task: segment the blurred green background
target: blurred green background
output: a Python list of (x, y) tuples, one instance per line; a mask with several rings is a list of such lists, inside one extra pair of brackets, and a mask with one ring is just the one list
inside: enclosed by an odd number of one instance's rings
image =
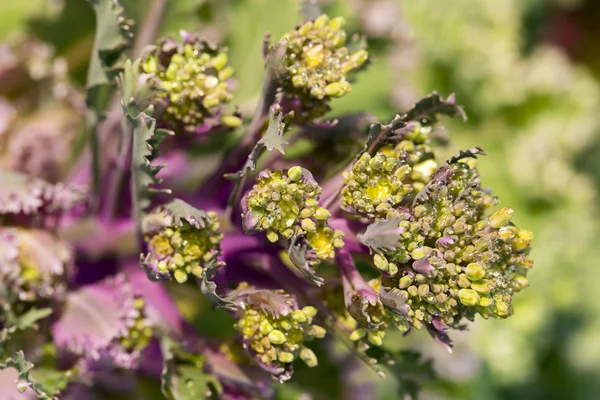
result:
[[(457, 334), (454, 354), (447, 354), (424, 335), (397, 339), (397, 347), (417, 348), (435, 360), (435, 368), (443, 379), (426, 386), (425, 399), (600, 399), (600, 297), (596, 286), (600, 283), (600, 250), (598, 204), (600, 175), (600, 3), (596, 0), (334, 0), (320, 2), (326, 12), (347, 17), (349, 32), (366, 34), (373, 64), (361, 75), (351, 94), (333, 103), (333, 116), (352, 111), (370, 111), (385, 122), (419, 98), (436, 89), (444, 96), (454, 92), (470, 117), (467, 123), (448, 121), (447, 129), (453, 141), (447, 153), (478, 145), (490, 153), (480, 163), (484, 185), (493, 188), (503, 204), (515, 208), (515, 223), (536, 233), (532, 256), (536, 264), (530, 275), (530, 288), (517, 296), (514, 316), (506, 320), (477, 321), (468, 332)], [(168, 0), (161, 33), (176, 33), (179, 29), (198, 30), (208, 38), (228, 43), (238, 80), (235, 102), (244, 110), (252, 110), (261, 83), (262, 63), (260, 48), (263, 35), (269, 31), (276, 39), (302, 20), (296, 0)], [(26, 31), (53, 45), (58, 55), (67, 59), (73, 80), (83, 83), (93, 39), (94, 17), (85, 0), (0, 0), (0, 40)], [(297, 399), (305, 392), (313, 399), (343, 398), (344, 391), (325, 365), (314, 371), (298, 371), (293, 383), (278, 391), (279, 399)], [(154, 0), (122, 0), (129, 16), (140, 21)], [(393, 378), (381, 382), (359, 366), (360, 379), (376, 379), (381, 399), (395, 399)], [(219, 335), (219, 331), (202, 325), (206, 334)]]

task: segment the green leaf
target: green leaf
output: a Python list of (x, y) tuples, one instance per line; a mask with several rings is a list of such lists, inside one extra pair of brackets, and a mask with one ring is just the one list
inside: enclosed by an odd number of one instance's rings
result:
[(466, 150), (461, 150), (455, 155), (448, 160), (446, 164), (452, 164), (456, 163), (465, 158), (474, 158), (476, 159), (478, 155), (486, 155), (486, 152), (480, 147), (473, 147), (473, 148)]
[(433, 93), (418, 101), (403, 117), (404, 121), (421, 121), (425, 120), (429, 123), (437, 122), (437, 115), (445, 115), (453, 117), (458, 116), (466, 121), (467, 117), (466, 114), (461, 106), (456, 104), (456, 99), (454, 94), (451, 94), (445, 99), (436, 92), (434, 91)]
[(204, 227), (206, 223), (210, 219), (205, 211), (198, 209), (179, 199), (175, 199), (160, 207), (164, 208), (173, 218), (173, 222), (177, 225), (181, 225), (184, 220), (198, 228)]
[(41, 309), (33, 308), (28, 311), (24, 314), (20, 316), (16, 316), (11, 308), (7, 308), (7, 304), (2, 304), (3, 310), (2, 317), (3, 327), (0, 331), (0, 343), (4, 343), (9, 340), (13, 334), (19, 331), (24, 331), (28, 329), (38, 329), (37, 322), (38, 321), (45, 318), (50, 315), (53, 311), (51, 308), (45, 308)]
[(398, 142), (418, 124), (432, 125), (438, 121), (438, 115), (459, 116), (464, 120), (467, 118), (462, 107), (456, 104), (455, 96), (452, 93), (446, 100), (436, 92), (433, 93), (420, 100), (408, 111), (402, 115), (396, 115), (394, 119), (387, 125), (383, 125), (379, 123), (372, 124), (369, 131), (367, 142), (363, 151), (358, 154), (357, 159), (365, 152), (369, 152), (372, 156), (381, 144), (385, 144), (389, 142)]
[(21, 330), (25, 330), (27, 329), (36, 327), (36, 322), (49, 316), (54, 311), (50, 308), (41, 308), (43, 309), (32, 308), (24, 314), (17, 319), (16, 327)]
[(236, 304), (227, 298), (220, 297), (217, 292), (217, 286), (213, 281), (219, 271), (217, 270), (225, 264), (214, 259), (209, 261), (208, 261), (204, 268), (200, 286), (203, 294), (211, 303), (217, 307), (219, 307), (229, 311), (236, 311), (237, 308)]
[(269, 113), (269, 122), (267, 130), (265, 134), (257, 143), (262, 145), (269, 151), (276, 149), (282, 154), (286, 154), (285, 153), (283, 146), (288, 144), (283, 138), (285, 128), (285, 124), (283, 121), (283, 114), (280, 112), (275, 112), (272, 108)]
[(127, 23), (123, 14), (124, 9), (119, 4), (117, 0), (88, 0), (94, 10), (96, 17), (96, 34), (89, 67), (86, 87), (89, 89), (98, 86), (112, 86), (116, 76), (124, 66), (126, 58), (125, 50), (130, 46), (133, 35), (130, 27)]
[(423, 360), (419, 352), (409, 350), (405, 350), (391, 353), (392, 361), (391, 365), (388, 361), (386, 369), (389, 371), (388, 375), (395, 378), (398, 383), (397, 394), (399, 399), (407, 399), (416, 400), (421, 387), (424, 383), (432, 381), (436, 379), (436, 373), (431, 360)]
[(226, 179), (238, 182), (250, 171), (255, 171), (256, 167), (256, 163), (260, 155), (265, 148), (269, 151), (276, 149), (283, 154), (285, 154), (283, 146), (287, 144), (283, 137), (285, 126), (281, 112), (276, 112), (272, 107), (269, 112), (269, 123), (265, 135), (258, 141), (249, 155), (247, 161), (238, 172), (227, 174), (225, 175)]
[(399, 226), (399, 225), (402, 220), (400, 217), (395, 217), (391, 219), (383, 221), (376, 221), (368, 226), (364, 234), (360, 235), (359, 238), (363, 244), (375, 251), (393, 251), (398, 247), (400, 240), (400, 236), (403, 231)]
[(246, 162), (238, 172), (226, 174), (225, 178), (235, 182), (235, 186), (232, 191), (229, 201), (230, 204), (235, 201), (238, 192), (241, 188), (242, 181), (249, 171), (255, 171), (258, 159), (265, 147), (269, 152), (275, 149), (285, 155), (283, 146), (287, 144), (283, 137), (286, 125), (283, 121), (283, 115), (273, 107), (269, 110), (269, 123), (265, 135), (258, 141), (249, 155)]
[(0, 369), (11, 368), (16, 369), (19, 375), (17, 386), (19, 392), (24, 393), (29, 388), (35, 392), (39, 399), (46, 400), (58, 400), (57, 396), (68, 384), (75, 376), (71, 370), (67, 371), (60, 371), (47, 369), (43, 369), (32, 371), (34, 364), (25, 359), (23, 351), (18, 351), (14, 357), (7, 359), (4, 363), (0, 363)]
[(128, 59), (117, 79), (125, 118), (133, 127), (133, 138), (131, 163), (132, 179), (133, 212), (139, 228), (143, 212), (149, 207), (154, 194), (159, 192), (170, 193), (170, 189), (157, 189), (153, 187), (163, 181), (156, 176), (165, 165), (155, 166), (150, 163), (157, 155), (159, 144), (168, 136), (173, 135), (173, 132), (163, 129), (156, 129), (156, 120), (152, 117), (154, 109), (149, 100), (154, 94), (149, 81), (140, 73), (139, 60), (132, 62)]
[(61, 392), (67, 387), (69, 383), (76, 379), (72, 371), (63, 371), (47, 368), (36, 368), (31, 371), (33, 378), (43, 390), (47, 393), (57, 394)]
[[(194, 355), (184, 353), (178, 343), (168, 336), (163, 336), (160, 341), (160, 345), (163, 358), (163, 369), (161, 375), (161, 390), (164, 396), (169, 400), (194, 400), (216, 396), (220, 390), (220, 384), (214, 377), (204, 372), (202, 363), (198, 357)], [(189, 364), (194, 361), (195, 363)]]
[(163, 129), (156, 129), (156, 120), (150, 116), (153, 111), (153, 107), (149, 106), (145, 111), (133, 116), (126, 111), (133, 106), (130, 104), (124, 107), (127, 119), (133, 127), (132, 163), (131, 167), (132, 175), (133, 214), (139, 228), (143, 212), (150, 206), (152, 197), (156, 193), (162, 192), (166, 193), (170, 193), (170, 189), (158, 189), (152, 186), (159, 184), (162, 180), (156, 176), (165, 165), (154, 166), (151, 162), (156, 156), (158, 145), (168, 136), (172, 134), (171, 132)]

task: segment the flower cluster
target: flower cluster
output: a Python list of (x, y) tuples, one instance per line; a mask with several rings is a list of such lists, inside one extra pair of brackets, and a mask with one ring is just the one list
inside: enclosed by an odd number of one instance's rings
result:
[(339, 17), (331, 19), (326, 15), (322, 15), (313, 21), (308, 21), (283, 37), (287, 47), (284, 64), (286, 71), (281, 78), (285, 93), (296, 95), (299, 99), (303, 109), (308, 111), (314, 108), (312, 112), (314, 116), (327, 111), (324, 105), (326, 100), (341, 97), (351, 91), (351, 85), (347, 79), (348, 74), (362, 66), (367, 61), (368, 53), (362, 49), (350, 54), (350, 50), (346, 46), (346, 33), (343, 29), (345, 22), (345, 18)]
[(401, 160), (393, 156), (387, 156), (379, 151), (375, 156), (371, 157), (368, 153), (364, 153), (353, 165), (351, 171), (344, 176), (344, 186), (342, 190), (342, 203), (345, 208), (369, 219), (392, 217), (396, 213), (396, 209), (407, 195), (413, 191), (412, 185), (403, 182), (411, 170), (409, 164), (402, 164)]
[(394, 145), (385, 145), (378, 150), (389, 157), (392, 156), (405, 162), (410, 168), (408, 175), (406, 180), (411, 184), (415, 193), (421, 190), (428, 181), (439, 166), (435, 154), (432, 144), (432, 125), (424, 125), (418, 122), (412, 122), (408, 127), (399, 142)]
[(280, 290), (272, 291), (249, 289), (241, 289), (237, 296), (241, 304), (240, 316), (235, 326), (242, 336), (245, 347), (255, 354), (258, 361), (275, 374), (285, 379), (285, 373), (289, 371), (295, 359), (300, 358), (310, 367), (316, 366), (318, 362), (314, 352), (303, 344), (315, 338), (323, 338), (326, 332), (323, 328), (312, 323), (317, 311), (314, 307), (310, 306), (299, 308), (294, 298)]
[(220, 226), (216, 213), (208, 212), (195, 219), (179, 219), (170, 209), (161, 207), (146, 215), (143, 221), (142, 231), (149, 250), (148, 254), (142, 257), (142, 264), (150, 273), (158, 277), (165, 278), (173, 277), (178, 283), (185, 283), (190, 275), (201, 278), (203, 270), (203, 265), (209, 261), (214, 259), (219, 252), (219, 244), (223, 237), (219, 230)]
[(512, 313), (511, 303), (512, 295), (527, 285), (526, 274), (531, 265), (531, 260), (526, 257), (532, 234), (511, 224), (512, 209), (504, 207), (485, 218), (485, 210), (494, 204), (495, 200), (481, 189), (473, 160), (460, 161), (440, 167), (429, 182), (415, 198), (412, 210), (406, 211), (388, 223), (394, 223), (399, 236), (397, 244), (393, 250), (383, 249), (375, 254), (375, 264), (387, 275), (383, 277), (382, 285), (397, 296), (409, 306), (406, 315), (411, 324), (418, 328), (437, 320), (450, 327), (458, 327), (463, 317), (472, 320), (477, 312), (486, 318), (491, 316), (506, 317)]
[[(403, 333), (423, 326), (442, 344), (449, 344), (447, 331), (476, 316), (506, 318), (513, 312), (512, 296), (528, 284), (526, 275), (533, 262), (527, 257), (532, 234), (511, 224), (512, 209), (505, 207), (492, 212), (498, 201), (482, 188), (474, 160), (483, 150), (474, 147), (439, 164), (434, 147), (438, 117), (464, 115), (452, 95), (446, 99), (433, 92), (384, 126), (367, 112), (345, 115), (327, 123), (319, 120), (328, 110), (329, 101), (349, 93), (351, 74), (367, 63), (367, 51), (347, 48), (344, 18), (323, 15), (302, 23), (275, 46), (264, 45), (265, 79), (254, 116), (237, 135), (216, 135), (193, 149), (196, 138), (183, 135), (161, 143), (171, 129), (199, 134), (221, 132), (246, 123), (230, 110), (232, 69), (225, 49), (210, 45), (185, 31), (180, 42), (163, 38), (136, 60), (126, 60), (132, 29), (116, 1), (90, 1), (98, 16), (99, 33), (90, 69), (85, 111), (90, 151), (74, 150), (76, 171), (55, 174), (41, 154), (53, 135), (32, 129), (6, 151), (16, 153), (0, 161), (12, 169), (0, 173), (0, 339), (10, 344), (0, 347), (0, 370), (8, 366), (19, 369), (19, 384), (50, 400), (66, 387), (68, 398), (92, 398), (131, 387), (140, 376), (161, 377), (161, 391), (170, 398), (273, 398), (272, 379), (289, 380), (297, 360), (316, 368), (319, 339), (330, 333), (329, 351), (340, 339), (370, 366), (393, 359), (387, 331), (395, 326)], [(50, 375), (63, 386), (54, 390), (41, 374), (29, 374), (30, 365), (21, 357), (3, 353), (10, 348), (28, 348), (31, 344), (53, 342), (51, 355), (32, 346), (31, 358), (44, 368), (59, 366)], [(0, 143), (14, 115), (14, 106), (0, 98)], [(190, 315), (201, 315), (200, 323), (214, 326), (223, 339), (205, 340)], [(224, 328), (204, 315), (211, 306), (226, 311), (232, 317)], [(104, 104), (111, 96), (122, 101), (123, 118), (120, 125)], [(80, 394), (68, 385), (78, 376), (91, 384)], [(53, 177), (71, 176), (66, 183), (52, 183), (24, 173)], [(217, 166), (214, 154), (217, 146), (232, 147)], [(325, 351), (329, 364), (340, 366), (339, 352)], [(119, 373), (139, 368), (142, 373), (122, 374), (127, 379), (110, 379)], [(366, 120), (372, 123), (364, 144), (362, 140)], [(85, 219), (76, 210), (87, 199)], [(89, 195), (74, 184), (89, 183)], [(32, 136), (38, 139), (35, 146), (24, 146)], [(158, 160), (169, 164), (163, 175)], [(174, 280), (178, 285), (166, 284), (157, 280)], [(114, 71), (121, 71), (114, 86)]]
[(294, 237), (304, 237), (310, 249), (312, 261), (317, 264), (323, 260), (332, 259), (335, 255), (335, 249), (343, 248), (343, 232), (332, 228), (327, 224), (331, 214), (327, 209), (319, 206), (319, 197), (321, 189), (308, 170), (295, 166), (284, 172), (280, 170), (274, 171), (266, 170), (260, 173), (254, 186), (246, 195), (242, 201), (244, 229), (248, 232), (259, 231), (266, 231), (267, 238), (272, 242), (277, 242), (280, 236), (288, 240)]
[(182, 42), (178, 43), (171, 39), (165, 39), (155, 47), (150, 48), (142, 59), (141, 68), (145, 74), (149, 74), (158, 91), (157, 96), (167, 101), (162, 119), (173, 127), (180, 127), (187, 132), (204, 133), (217, 126), (238, 127), (242, 122), (239, 117), (231, 113), (225, 113), (223, 106), (230, 102), (232, 97), (230, 85), (228, 81), (234, 73), (233, 68), (228, 65), (227, 49), (214, 48), (190, 33), (184, 32)]

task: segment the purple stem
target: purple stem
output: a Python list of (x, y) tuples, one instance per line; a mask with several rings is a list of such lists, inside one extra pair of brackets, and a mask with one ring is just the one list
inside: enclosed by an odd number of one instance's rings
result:
[[(220, 166), (204, 184), (197, 196), (201, 198), (219, 193), (218, 188), (222, 185), (231, 186), (227, 182), (223, 182), (223, 175), (227, 173), (233, 173), (241, 169), (245, 163), (248, 156), (259, 139), (267, 117), (269, 110), (275, 99), (278, 85), (272, 73), (268, 67), (260, 99), (255, 113), (246, 133), (237, 145), (226, 156)], [(233, 194), (233, 208), (237, 209), (246, 179), (244, 176), (239, 184), (237, 192)], [(231, 210), (229, 214), (233, 214), (235, 210)]]
[(378, 298), (378, 294), (364, 279), (357, 269), (349, 251), (345, 249), (342, 249), (337, 253), (336, 258), (337, 264), (343, 279), (345, 279), (351, 285), (353, 289), (362, 293)]

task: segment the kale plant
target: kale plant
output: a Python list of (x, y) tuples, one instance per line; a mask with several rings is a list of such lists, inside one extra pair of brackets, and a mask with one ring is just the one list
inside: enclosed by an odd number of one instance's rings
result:
[[(430, 94), (386, 121), (376, 122), (366, 101), (362, 113), (328, 117), (332, 103), (348, 94), (372, 60), (362, 39), (345, 31), (345, 18), (325, 15), (313, 3), (305, 4), (303, 22), (278, 39), (266, 35), (262, 49), (264, 64), (263, 82), (253, 115), (244, 115), (233, 103), (235, 89), (243, 86), (229, 62), (228, 49), (189, 31), (144, 44), (153, 20), (136, 27), (116, 0), (88, 0), (96, 14), (97, 25), (85, 89), (70, 81), (64, 64), (47, 46), (25, 36), (3, 46), (0, 67), (0, 162), (0, 305), (0, 397), (83, 398), (127, 392), (140, 399), (142, 382), (154, 381), (166, 399), (270, 399), (278, 386), (293, 378), (294, 366), (343, 368), (359, 360), (383, 377), (396, 377), (401, 398), (415, 398), (422, 382), (435, 379), (431, 365), (415, 352), (389, 345), (401, 336), (422, 330), (451, 352), (453, 331), (465, 329), (476, 318), (508, 318), (514, 313), (512, 298), (528, 285), (527, 274), (533, 263), (528, 255), (532, 233), (511, 223), (514, 210), (498, 201), (476, 170), (486, 152), (475, 146), (446, 157), (440, 118), (468, 118), (453, 95)], [(204, 316), (201, 325), (221, 324), (226, 313), (230, 329), (227, 338), (206, 337), (184, 315), (178, 293), (201, 293), (215, 312)], [(225, 154), (216, 164), (196, 164), (210, 154)]]

